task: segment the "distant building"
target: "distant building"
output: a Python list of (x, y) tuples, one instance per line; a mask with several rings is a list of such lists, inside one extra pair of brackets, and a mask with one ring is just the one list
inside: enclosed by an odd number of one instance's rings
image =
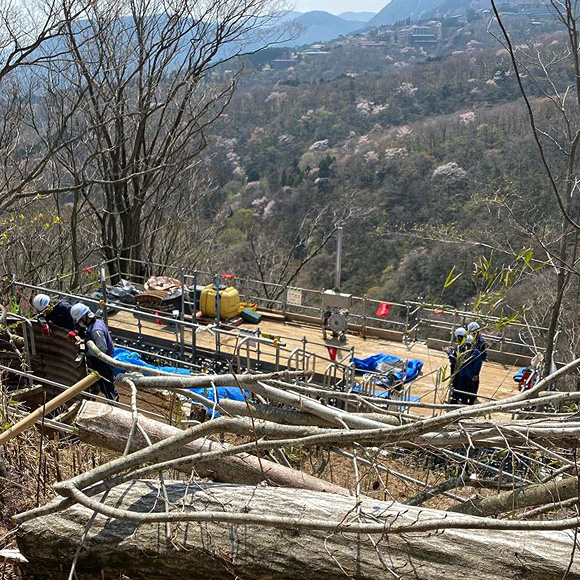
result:
[(449, 17), (449, 20), (454, 21), (456, 25), (460, 26), (464, 26), (468, 23), (468, 19), (466, 15), (454, 15)]
[(352, 45), (361, 48), (372, 48), (387, 49), (390, 45), (388, 42), (384, 41), (360, 40), (356, 40)]
[(307, 57), (323, 55), (327, 55), (330, 54), (330, 51), (312, 50), (306, 50), (308, 51), (303, 51), (299, 53), (302, 56)]
[(397, 31), (397, 43), (405, 45), (430, 45), (437, 44), (441, 37), (441, 22), (429, 22), (425, 24), (408, 26)]

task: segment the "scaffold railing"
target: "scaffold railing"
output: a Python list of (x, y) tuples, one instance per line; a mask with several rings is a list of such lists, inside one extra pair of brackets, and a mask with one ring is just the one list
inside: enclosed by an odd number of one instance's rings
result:
[[(363, 335), (378, 330), (393, 331), (393, 338), (409, 343), (434, 339), (448, 341), (452, 338), (454, 329), (476, 319), (481, 323), (486, 338), (493, 348), (503, 352), (532, 356), (544, 350), (547, 328), (522, 321), (507, 322), (500, 316), (471, 311), (466, 304), (463, 308), (455, 308), (448, 305), (409, 300), (400, 302), (386, 298), (382, 300), (365, 296), (353, 295), (348, 317), (350, 327)], [(236, 285), (242, 301), (253, 303), (261, 308), (278, 312), (290, 318), (308, 317), (315, 320), (322, 319), (324, 291), (248, 278), (236, 275)], [(129, 259), (116, 259), (116, 269), (122, 278), (132, 283), (143, 284), (151, 275), (168, 275), (180, 280), (184, 287), (193, 289), (191, 293), (184, 293), (178, 312), (179, 321), (188, 322), (185, 310), (193, 311), (198, 307), (195, 303), (195, 290), (213, 284), (215, 273), (198, 269), (188, 273), (184, 269), (148, 261), (140, 262)], [(79, 277), (79, 288), (65, 292), (66, 284), (72, 280), (73, 274), (61, 275), (39, 283), (36, 287), (68, 295), (83, 296), (92, 291), (100, 291), (103, 295), (103, 301), (107, 301), (106, 288), (114, 282), (107, 272), (110, 261), (81, 268)], [(143, 276), (136, 276), (127, 271), (132, 264), (139, 264), (144, 272)], [(387, 318), (377, 315), (378, 307), (386, 302), (389, 306)]]

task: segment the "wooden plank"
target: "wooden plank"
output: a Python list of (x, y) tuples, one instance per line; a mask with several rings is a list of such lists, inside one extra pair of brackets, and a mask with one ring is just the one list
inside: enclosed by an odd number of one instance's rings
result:
[(90, 374), (49, 401), (44, 406), (40, 407), (15, 424), (4, 431), (0, 434), (0, 445), (5, 444), (29, 427), (33, 425), (45, 416), (92, 385), (100, 378), (95, 374)]

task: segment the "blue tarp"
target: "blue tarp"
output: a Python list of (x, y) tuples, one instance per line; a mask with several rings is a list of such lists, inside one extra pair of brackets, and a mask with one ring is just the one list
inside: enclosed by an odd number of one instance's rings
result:
[[(189, 369), (164, 366), (155, 366), (144, 361), (139, 353), (116, 347), (113, 353), (113, 357), (121, 362), (127, 363), (153, 369), (180, 375), (190, 375), (191, 373)], [(119, 368), (115, 369), (115, 375), (126, 371)]]
[[(376, 371), (379, 364), (395, 364), (403, 360), (398, 357), (391, 355), (380, 353), (363, 359), (359, 359), (353, 356), (353, 361), (357, 370), (364, 371)], [(401, 380), (405, 383), (409, 382), (417, 378), (421, 372), (423, 365), (423, 361), (419, 359), (409, 359), (407, 362), (406, 372), (400, 371), (395, 372), (395, 376), (397, 380)]]
[(527, 367), (521, 367), (516, 373), (513, 377), (513, 379), (514, 381), (519, 383), (522, 379), (523, 374)]
[[(373, 390), (373, 396), (380, 398), (390, 399), (392, 395), (391, 391), (387, 389), (382, 389), (380, 390)], [(415, 402), (420, 402), (421, 399), (420, 396), (412, 395), (399, 395), (397, 396), (397, 400)], [(357, 393), (361, 391), (361, 388), (358, 384), (353, 387), (352, 392)]]
[[(245, 401), (249, 396), (247, 392), (241, 390), (237, 387), (227, 387), (219, 386), (214, 389), (213, 387), (199, 388), (190, 388), (189, 390), (202, 396), (216, 403), (216, 396), (217, 398), (218, 405), (221, 399), (227, 399), (241, 401)], [(211, 416), (215, 418), (220, 416), (220, 413), (216, 410)], [(206, 405), (208, 412), (212, 413), (213, 407)]]
[[(188, 376), (192, 374), (189, 369), (172, 367), (156, 366), (148, 363), (144, 361), (139, 353), (120, 348), (115, 348), (113, 355), (114, 358), (122, 362), (128, 363), (144, 367), (144, 374), (147, 368), (159, 370), (175, 374), (184, 375)], [(213, 402), (219, 402), (221, 398), (244, 401), (247, 394), (236, 387), (228, 387), (218, 386), (215, 388), (211, 387), (201, 388), (191, 388), (189, 390), (205, 397)], [(126, 371), (116, 368), (115, 375)], [(209, 412), (213, 411), (211, 407), (207, 407)], [(215, 417), (220, 416), (216, 410)]]

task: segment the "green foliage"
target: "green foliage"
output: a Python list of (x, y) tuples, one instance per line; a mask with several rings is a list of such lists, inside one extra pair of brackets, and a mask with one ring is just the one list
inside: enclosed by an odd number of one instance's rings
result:
[(16, 315), (20, 314), (20, 306), (15, 296), (11, 296), (8, 305), (9, 312), (12, 314), (16, 314)]
[(461, 272), (455, 275), (454, 274), (455, 270), (455, 266), (453, 266), (446, 279), (444, 284), (444, 288), (447, 288), (453, 284), (462, 274)]
[(473, 278), (478, 291), (474, 304), (474, 310), (489, 315), (500, 316), (500, 320), (497, 324), (498, 328), (508, 323), (515, 322), (519, 320), (525, 312), (526, 308), (522, 308), (509, 314), (504, 315), (504, 305), (511, 289), (529, 275), (543, 270), (544, 264), (534, 265), (533, 249), (524, 247), (513, 259), (510, 263), (498, 264), (493, 255), (482, 256), (474, 263)]

